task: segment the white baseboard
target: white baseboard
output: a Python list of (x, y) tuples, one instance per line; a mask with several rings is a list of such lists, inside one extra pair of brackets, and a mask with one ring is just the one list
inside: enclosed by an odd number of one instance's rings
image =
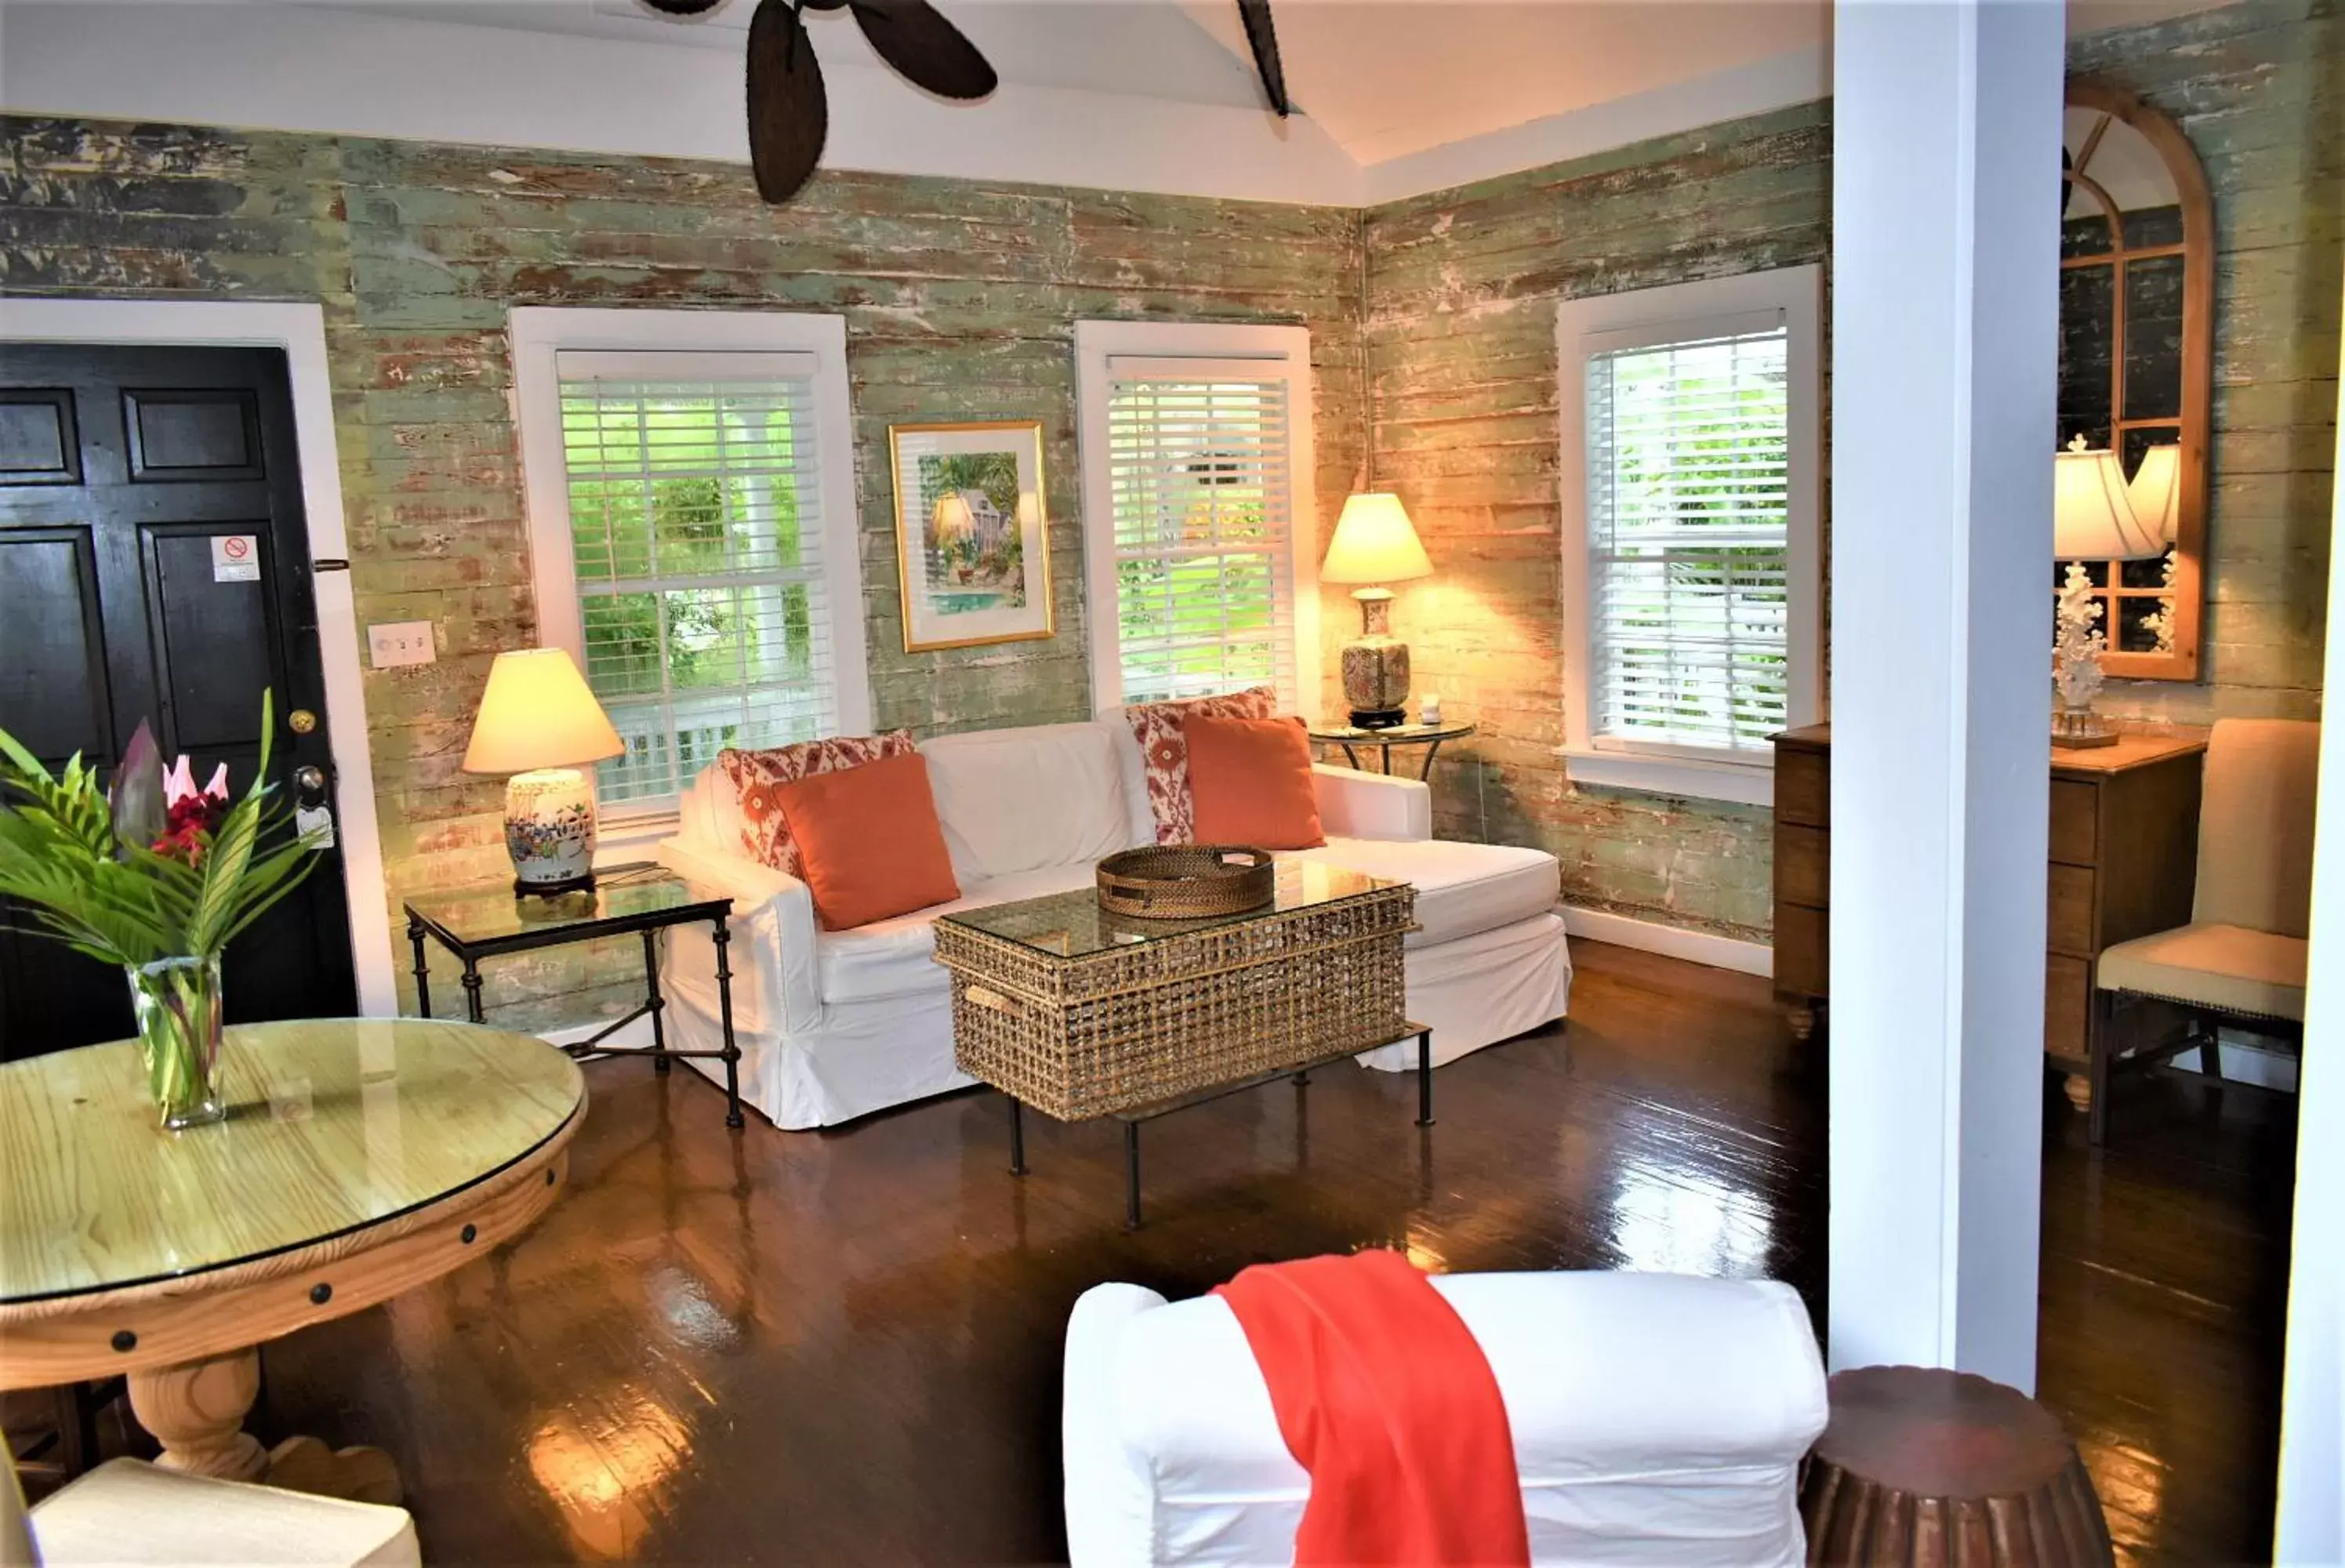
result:
[(1567, 905), (1560, 907), (1568, 935), (1656, 953), (1716, 967), (1769, 977), (1772, 976), (1772, 949), (1771, 946)]
[[(653, 1043), (649, 1017), (638, 1017), (614, 1033), (604, 1044), (625, 1047), (649, 1047)], [(606, 1026), (601, 1021), (539, 1032), (538, 1037), (556, 1046), (567, 1047), (585, 1040)]]

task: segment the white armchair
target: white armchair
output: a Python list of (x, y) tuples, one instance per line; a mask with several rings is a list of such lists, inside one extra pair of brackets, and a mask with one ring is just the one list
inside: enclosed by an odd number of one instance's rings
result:
[[(1477, 1337), (1508, 1407), (1534, 1563), (1627, 1568), (1640, 1564), (1798, 1565), (1805, 1554), (1795, 1496), (1799, 1464), (1827, 1420), (1825, 1376), (1806, 1310), (1788, 1285), (1651, 1274), (1562, 1272), (1443, 1276), (1433, 1280)], [(1310, 1481), (1284, 1446), (1265, 1386), (1233, 1313), (1210, 1295), (1174, 1304), (1138, 1285), (1101, 1284), (1078, 1300), (1068, 1325), (1063, 1420), (1066, 1522), (1073, 1568), (1137, 1568), (1142, 1565), (1289, 1563)]]

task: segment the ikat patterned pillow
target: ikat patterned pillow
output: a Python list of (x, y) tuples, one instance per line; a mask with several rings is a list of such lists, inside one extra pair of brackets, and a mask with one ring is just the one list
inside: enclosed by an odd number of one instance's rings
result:
[(909, 731), (899, 730), (875, 736), (835, 737), (756, 751), (726, 749), (717, 760), (736, 789), (742, 817), (741, 837), (744, 850), (761, 864), (795, 877), (802, 875), (801, 855), (780, 807), (777, 786), (817, 774), (846, 770), (886, 758), (912, 753), (917, 749)]

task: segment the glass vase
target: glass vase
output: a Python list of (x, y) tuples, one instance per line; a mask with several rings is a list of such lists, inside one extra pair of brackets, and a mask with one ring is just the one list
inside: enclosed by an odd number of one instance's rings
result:
[(127, 970), (141, 1048), (151, 1094), (165, 1128), (174, 1131), (222, 1120), (227, 1113), (218, 1085), (223, 1015), (219, 956), (170, 957)]

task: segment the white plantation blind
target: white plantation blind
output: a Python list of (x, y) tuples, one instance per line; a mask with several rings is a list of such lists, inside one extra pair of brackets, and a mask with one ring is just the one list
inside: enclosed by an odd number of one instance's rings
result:
[(1768, 736), (1786, 726), (1790, 695), (1790, 600), (1788, 330), (1783, 326), (1593, 352), (1585, 360), (1591, 733), (1598, 745), (1688, 747), (1724, 754), (1764, 753)]
[(606, 803), (675, 796), (726, 746), (768, 746), (837, 733), (839, 703), (816, 467), (812, 355), (787, 353), (560, 351), (556, 356), (569, 523), (581, 612), (584, 674), (628, 748), (599, 767), (598, 786)]
[(1258, 362), (1109, 356), (1107, 433), (1118, 638), (1123, 701), (1137, 703), (1217, 693), (1261, 683), (1274, 684), (1287, 711), (1297, 705), (1295, 600), (1290, 395), (1286, 376)]

